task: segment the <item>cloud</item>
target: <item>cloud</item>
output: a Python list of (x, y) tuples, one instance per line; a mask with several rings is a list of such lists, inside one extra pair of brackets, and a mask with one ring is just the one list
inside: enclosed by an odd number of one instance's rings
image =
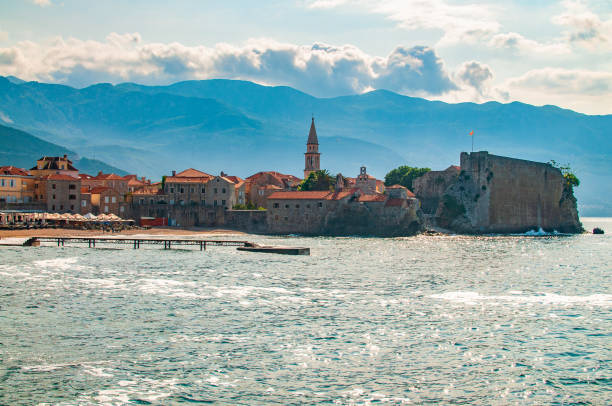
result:
[(456, 77), (463, 83), (467, 84), (477, 90), (482, 94), (493, 78), (493, 73), (490, 67), (475, 61), (470, 61), (462, 64), (456, 73)]
[(447, 45), (462, 42), (474, 43), (499, 31), (500, 25), (496, 20), (494, 15), (495, 7), (475, 4), (452, 4), (443, 0), (317, 0), (309, 2), (307, 7), (314, 8), (329, 9), (344, 6), (358, 7), (370, 12), (379, 14), (396, 23), (399, 27), (410, 30), (423, 29), (440, 30), (443, 34), (437, 45)]
[(5, 123), (12, 124), (13, 122), (13, 121), (9, 116), (5, 114), (1, 111), (0, 112), (0, 120), (4, 121)]
[(495, 48), (510, 50), (522, 54), (551, 55), (561, 55), (570, 53), (571, 51), (570, 47), (566, 43), (559, 41), (555, 41), (548, 43), (543, 43), (526, 38), (520, 34), (513, 32), (495, 34), (488, 42), (488, 46)]
[(5, 41), (8, 39), (8, 33), (4, 31), (0, 30), (0, 42)]
[(249, 41), (241, 47), (222, 43), (212, 47), (188, 46), (178, 43), (144, 43), (139, 34), (120, 34), (112, 33), (102, 42), (59, 37), (45, 43), (23, 41), (10, 48), (0, 48), (0, 74), (20, 76), (24, 79), (63, 83), (79, 87), (102, 81), (114, 83), (132, 81), (148, 84), (161, 84), (190, 79), (229, 78), (250, 80), (265, 84), (292, 86), (318, 96), (324, 97), (358, 93), (374, 88), (384, 88), (403, 93), (440, 94), (456, 88), (433, 49), (426, 47), (398, 47), (387, 57), (372, 56), (351, 45), (335, 46), (319, 43), (308, 46), (301, 46), (262, 39)]
[(32, 0), (33, 3), (39, 6), (44, 7), (50, 6), (52, 4), (51, 1), (52, 0)]
[(612, 15), (603, 20), (589, 9), (584, 2), (575, 0), (566, 0), (562, 2), (564, 8), (564, 12), (551, 18), (553, 23), (568, 28), (564, 33), (564, 39), (569, 43), (574, 45), (583, 46), (592, 51), (602, 51), (606, 52), (612, 50)]
[(508, 79), (500, 87), (509, 92), (514, 99), (525, 100), (534, 104), (553, 104), (592, 114), (610, 114), (610, 96), (612, 92), (612, 72), (602, 72), (585, 70), (554, 68), (533, 69), (518, 77)]

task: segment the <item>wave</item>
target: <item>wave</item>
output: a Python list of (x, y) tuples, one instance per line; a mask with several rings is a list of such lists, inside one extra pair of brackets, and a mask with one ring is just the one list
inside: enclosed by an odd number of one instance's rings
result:
[(612, 295), (608, 294), (594, 294), (586, 296), (573, 296), (544, 292), (537, 292), (531, 295), (524, 295), (517, 292), (510, 292), (506, 295), (483, 295), (477, 292), (467, 291), (454, 291), (431, 295), (430, 297), (436, 299), (440, 299), (458, 303), (473, 304), (486, 302), (498, 304), (508, 303), (529, 304), (556, 304), (565, 305), (580, 304), (600, 306), (612, 306)]

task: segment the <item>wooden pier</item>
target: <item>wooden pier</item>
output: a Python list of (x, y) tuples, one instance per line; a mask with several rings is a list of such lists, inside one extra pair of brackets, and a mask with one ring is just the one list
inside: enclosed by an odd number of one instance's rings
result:
[(62, 247), (68, 244), (86, 244), (90, 248), (112, 244), (116, 244), (132, 246), (135, 249), (139, 249), (141, 245), (148, 245), (163, 246), (163, 249), (169, 249), (180, 246), (196, 246), (202, 251), (206, 250), (207, 246), (227, 246), (244, 247), (253, 245), (250, 242), (237, 240), (214, 240), (192, 239), (160, 238), (124, 238), (102, 237), (54, 237), (43, 236), (39, 237), (32, 237), (23, 245), (36, 246), (43, 242), (57, 244), (58, 247)]
[(47, 236), (40, 236), (38, 237), (31, 237), (21, 244), (2, 244), (6, 245), (38, 246), (42, 243), (51, 243), (55, 244), (59, 247), (63, 247), (67, 244), (73, 244), (86, 245), (90, 248), (102, 247), (117, 244), (125, 246), (130, 246), (134, 249), (139, 249), (141, 245), (150, 245), (162, 247), (166, 250), (182, 246), (192, 246), (199, 247), (199, 251), (204, 251), (210, 246), (233, 246), (242, 251), (280, 254), (291, 255), (310, 255), (310, 248), (299, 247), (263, 246), (247, 241), (241, 240), (222, 240), (200, 239), (155, 238), (90, 237), (69, 237)]

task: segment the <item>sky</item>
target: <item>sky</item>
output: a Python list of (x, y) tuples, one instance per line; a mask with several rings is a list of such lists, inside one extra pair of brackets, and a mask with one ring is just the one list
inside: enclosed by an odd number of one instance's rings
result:
[(318, 97), (332, 97), (385, 89), (406, 95), (451, 102), (519, 101), (536, 105), (551, 104), (589, 114), (612, 114), (612, 0), (510, 0), (502, 1), (424, 0), (265, 0), (253, 1), (175, 0), (171, 2), (158, 0), (0, 0), (0, 75), (80, 87), (102, 82), (119, 83), (168, 84), (183, 80), (221, 78), (250, 80), (264, 85), (287, 85)]

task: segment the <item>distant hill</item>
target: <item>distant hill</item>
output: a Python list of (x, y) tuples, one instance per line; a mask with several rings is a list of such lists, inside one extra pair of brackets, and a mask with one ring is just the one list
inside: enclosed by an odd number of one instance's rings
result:
[(590, 116), (552, 106), (538, 107), (521, 103), (450, 104), (403, 96), (383, 89), (360, 95), (321, 99), (288, 87), (267, 87), (244, 81), (224, 80), (187, 81), (165, 86), (146, 86), (130, 83), (117, 85), (99, 84), (82, 89), (32, 82), (16, 83), (0, 77), (0, 120), (31, 133), (45, 140), (68, 146), (78, 153), (92, 156), (129, 171), (157, 178), (175, 169), (194, 167), (213, 173), (223, 171), (245, 177), (259, 170), (275, 170), (300, 175), (303, 168), (303, 155), (311, 114), (315, 114), (323, 168), (354, 177), (362, 164), (374, 175), (382, 178), (388, 170), (403, 164), (441, 169), (458, 162), (459, 153), (472, 148), (468, 131), (475, 130), (475, 148), (496, 154), (540, 161), (554, 160), (570, 164), (582, 181), (577, 191), (582, 215), (612, 215), (612, 184), (609, 179), (612, 168), (612, 116)]
[(115, 173), (121, 175), (127, 174), (127, 172), (95, 159), (90, 159), (82, 157), (78, 158), (74, 152), (58, 145), (44, 141), (28, 133), (8, 127), (0, 125), (0, 166), (10, 165), (27, 169), (34, 167), (38, 159), (43, 155), (52, 156), (59, 156), (68, 155), (73, 162), (75, 167), (81, 172), (92, 174), (97, 174), (99, 170), (108, 173)]

